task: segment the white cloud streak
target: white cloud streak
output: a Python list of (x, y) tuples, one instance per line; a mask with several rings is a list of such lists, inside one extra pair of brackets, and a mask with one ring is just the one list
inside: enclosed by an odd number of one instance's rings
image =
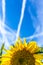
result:
[(23, 0), (21, 12), (21, 15), (20, 20), (18, 26), (16, 38), (17, 39), (20, 33), (21, 26), (23, 21), (21, 20), (23, 20), (25, 8), (26, 4), (26, 0)]
[(2, 17), (3, 22), (3, 26), (5, 22), (5, 0), (2, 0), (2, 11), (3, 19)]
[(22, 38), (22, 40), (25, 38), (28, 40), (32, 39), (36, 37), (36, 38), (40, 36), (43, 36), (43, 32), (40, 33), (36, 34), (35, 34), (31, 36)]
[[(13, 44), (15, 40), (16, 37), (16, 32), (14, 31), (10, 28), (8, 26), (5, 25), (3, 26), (3, 24), (2, 21), (0, 21), (0, 39), (1, 39), (1, 42), (0, 43), (2, 45), (2, 43), (4, 43), (5, 42), (5, 47), (7, 48), (7, 47), (9, 47), (10, 44)], [(3, 39), (3, 33), (5, 35)], [(4, 27), (5, 26), (5, 27)]]
[[(39, 45), (42, 45), (43, 43), (43, 0), (35, 0), (37, 1), (34, 0), (34, 2), (35, 3), (31, 2), (34, 8), (35, 6), (36, 8), (36, 15), (38, 16), (34, 16), (30, 8), (30, 5), (29, 8), (29, 12), (31, 16), (33, 22), (33, 26), (35, 30), (34, 34), (32, 36), (28, 37), (27, 38), (27, 39), (31, 39), (31, 40), (35, 37), (37, 37), (37, 43), (38, 41)], [(38, 31), (37, 29), (38, 27)], [(36, 34), (37, 32), (37, 36)], [(39, 38), (39, 36), (40, 36), (40, 37)]]
[(0, 38), (1, 41), (0, 44), (1, 47), (2, 43), (5, 43), (5, 46), (6, 48), (9, 47), (10, 44), (13, 44), (14, 40), (15, 42), (16, 32), (9, 27), (5, 24), (5, 13), (6, 15), (5, 10), (6, 6), (5, 5), (5, 0), (2, 0), (2, 6), (1, 4), (2, 8), (2, 21), (0, 18)]
[[(43, 32), (43, 0), (36, 0), (36, 4), (37, 12), (37, 17), (40, 24), (40, 32)], [(37, 42), (41, 44), (39, 45), (43, 45), (43, 36), (39, 37), (38, 37), (37, 41), (39, 41)], [(38, 32), (39, 32), (39, 31), (38, 30)]]

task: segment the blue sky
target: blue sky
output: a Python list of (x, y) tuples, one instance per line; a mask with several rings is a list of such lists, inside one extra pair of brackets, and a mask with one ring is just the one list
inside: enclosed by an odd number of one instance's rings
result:
[[(28, 38), (29, 37), (30, 39), (28, 39), (29, 42), (30, 40), (35, 40), (39, 44), (40, 42), (43, 42), (42, 40), (43, 36), (41, 36), (37, 34), (40, 34), (40, 32), (43, 32), (43, 30), (42, 31), (43, 27), (40, 27), (43, 26), (42, 24), (42, 21), (43, 21), (43, 15), (41, 15), (42, 13), (40, 13), (40, 10), (43, 11), (42, 7), (43, 5), (41, 5), (43, 1), (42, 2), (38, 0), (35, 1), (35, 0), (26, 0), (26, 4), (25, 4), (24, 16), (23, 16), (22, 24), (21, 24), (20, 32), (19, 32), (20, 34), (19, 34), (20, 38)], [(9, 42), (9, 43), (12, 42), (11, 40), (13, 39), (14, 42), (14, 39), (15, 39), (15, 35), (17, 33), (18, 27), (20, 21), (20, 17), (21, 17), (22, 5), (23, 4), (23, 0), (5, 0), (5, 25), (6, 25), (11, 28), (9, 30), (11, 29), (13, 31), (13, 33), (12, 32), (10, 32), (11, 34), (8, 34), (6, 32), (7, 36), (4, 37), (5, 38), (6, 37), (6, 40), (8, 40), (6, 42)], [(3, 13), (2, 13), (3, 11), (2, 11), (2, 5), (1, 2), (2, 0), (0, 0), (0, 17), (2, 19), (3, 16)], [(43, 43), (38, 46), (43, 45)], [(14, 37), (11, 39), (11, 36)], [(39, 5), (41, 8), (39, 8)], [(13, 33), (15, 33), (14, 35)], [(33, 38), (31, 36), (33, 36)], [(0, 36), (1, 37), (1, 35)], [(37, 35), (35, 36), (35, 35)], [(8, 44), (6, 43), (6, 44)], [(4, 1), (4, 0), (3, 0)], [(40, 14), (39, 13), (40, 13)], [(6, 29), (7, 30), (7, 29)], [(9, 32), (9, 31), (8, 31)], [(43, 34), (42, 35), (43, 35)], [(31, 37), (31, 38), (30, 37)], [(39, 38), (40, 37), (40, 38)], [(7, 39), (8, 38), (8, 39)], [(14, 39), (13, 39), (14, 38)], [(32, 38), (32, 39), (31, 39)]]
[[(12, 0), (14, 1), (8, 0), (10, 1), (6, 0), (6, 17), (7, 21), (6, 24), (7, 24), (13, 29), (17, 30), (18, 24), (20, 19), (21, 11), (22, 4), (22, 0), (17, 1), (19, 0)], [(26, 4), (25, 11), (22, 24), (20, 32), (20, 35), (21, 37), (25, 37), (29, 36), (33, 34), (35, 30), (33, 26), (31, 17), (29, 13), (29, 10), (28, 9), (30, 5), (32, 12), (33, 16), (36, 16), (36, 12), (34, 12), (35, 10), (36, 9), (32, 8), (32, 3), (29, 3), (29, 0), (28, 0)]]

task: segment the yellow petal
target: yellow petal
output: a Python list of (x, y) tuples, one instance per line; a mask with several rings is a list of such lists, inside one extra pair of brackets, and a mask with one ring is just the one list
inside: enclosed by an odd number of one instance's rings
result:
[(2, 57), (3, 58), (11, 58), (13, 56), (8, 53), (7, 54), (3, 54)]
[(36, 59), (35, 61), (35, 65), (43, 65), (40, 61)]
[(18, 46), (18, 47), (20, 50), (24, 48), (24, 47), (20, 38), (18, 38), (16, 46)]
[(4, 61), (0, 64), (3, 65), (10, 65), (10, 64), (9, 60), (5, 61)]
[(34, 54), (33, 56), (37, 59), (41, 60), (42, 59), (43, 61), (43, 54)]
[(18, 48), (21, 50), (24, 48), (23, 44), (20, 43)]
[(11, 54), (11, 51), (10, 50), (6, 50), (4, 47), (4, 51)]
[(0, 60), (6, 61), (4, 62), (9, 61), (10, 61), (10, 58), (3, 58)]
[(19, 44), (17, 40), (15, 46), (16, 47), (18, 48), (19, 46)]
[(35, 53), (36, 51), (37, 49), (38, 51), (38, 47), (36, 42), (35, 41), (31, 41), (31, 43), (30, 41), (28, 45), (28, 49), (31, 53)]
[(8, 52), (10, 56), (11, 55), (13, 54), (12, 51), (14, 52), (18, 50), (18, 48), (14, 48), (16, 47), (12, 48), (11, 50), (8, 50), (4, 48), (4, 50), (7, 54)]
[(24, 39), (24, 47), (27, 47), (26, 39)]
[(13, 46), (8, 47), (11, 49), (13, 49)]

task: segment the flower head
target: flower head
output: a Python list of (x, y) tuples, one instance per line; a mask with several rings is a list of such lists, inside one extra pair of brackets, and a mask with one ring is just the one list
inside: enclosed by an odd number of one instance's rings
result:
[(27, 44), (25, 39), (23, 43), (20, 39), (18, 39), (14, 46), (9, 46), (12, 48), (9, 50), (5, 50), (7, 53), (2, 56), (2, 64), (0, 65), (43, 65), (40, 60), (42, 60), (43, 58), (43, 54), (36, 54), (36, 53), (39, 49), (39, 47), (38, 47), (36, 42), (34, 41), (32, 41)]

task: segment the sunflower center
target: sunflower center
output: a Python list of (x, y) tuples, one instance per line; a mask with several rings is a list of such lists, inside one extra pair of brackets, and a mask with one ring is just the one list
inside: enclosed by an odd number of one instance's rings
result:
[(24, 60), (24, 58), (19, 58), (19, 63), (22, 64), (23, 64)]
[(11, 59), (11, 65), (35, 65), (35, 60), (33, 56), (28, 50), (24, 49), (23, 50), (19, 50), (13, 54), (12, 58)]

